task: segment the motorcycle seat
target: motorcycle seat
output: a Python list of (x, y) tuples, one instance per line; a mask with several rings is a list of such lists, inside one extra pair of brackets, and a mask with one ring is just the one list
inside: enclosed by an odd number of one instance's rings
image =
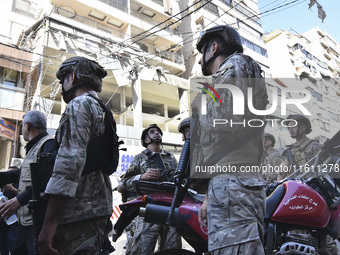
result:
[(265, 219), (269, 219), (273, 214), (280, 203), (285, 193), (285, 188), (283, 185), (279, 185), (273, 192), (266, 200), (266, 208)]

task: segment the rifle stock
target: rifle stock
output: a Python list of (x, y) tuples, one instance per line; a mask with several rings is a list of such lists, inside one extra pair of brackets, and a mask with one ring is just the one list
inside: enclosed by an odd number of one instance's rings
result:
[(38, 243), (37, 243), (40, 230), (39, 231), (38, 214), (38, 196), (36, 192), (37, 178), (36, 174), (38, 169), (38, 163), (31, 163), (30, 166), (31, 173), (32, 191), (32, 200), (29, 201), (29, 208), (32, 215), (33, 222), (34, 240), (33, 246), (34, 250), (34, 255), (39, 255), (38, 248)]

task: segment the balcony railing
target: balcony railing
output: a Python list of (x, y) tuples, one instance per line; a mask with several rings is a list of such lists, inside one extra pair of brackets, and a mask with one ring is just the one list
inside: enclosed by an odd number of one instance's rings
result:
[(184, 59), (182, 55), (176, 52), (177, 53), (173, 53), (168, 51), (162, 51), (158, 49), (156, 49), (157, 53), (157, 55), (164, 59), (166, 59), (170, 61), (175, 62), (177, 64), (182, 64), (184, 63)]

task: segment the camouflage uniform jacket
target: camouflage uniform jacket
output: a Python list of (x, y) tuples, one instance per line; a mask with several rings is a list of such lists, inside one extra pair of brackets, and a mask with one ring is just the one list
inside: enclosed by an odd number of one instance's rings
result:
[[(288, 177), (291, 174), (296, 170), (298, 169), (298, 167), (303, 165), (307, 162), (312, 158), (321, 150), (322, 146), (320, 143), (314, 140), (307, 138), (300, 144), (295, 143), (289, 146), (294, 161), (293, 163), (297, 166), (293, 168), (289, 167), (288, 171), (282, 173), (281, 176), (284, 178)], [(290, 166), (291, 162), (289, 162), (289, 160), (287, 156), (286, 155), (285, 161), (288, 166)], [(314, 162), (310, 162), (310, 166), (312, 163)]]
[(294, 143), (291, 147), (291, 151), (294, 161), (294, 163), (300, 166), (304, 164), (310, 160), (313, 157), (321, 150), (322, 146), (320, 143), (314, 140), (307, 138), (300, 144)]
[[(141, 153), (137, 154), (133, 159), (123, 179), (123, 183), (125, 188), (129, 190), (133, 190), (133, 182), (140, 179), (141, 175), (145, 173), (152, 163), (153, 162), (150, 162), (149, 158), (154, 152), (148, 149), (146, 149)], [(161, 156), (166, 167), (167, 171), (169, 171), (171, 176), (173, 175), (177, 167), (177, 161), (173, 154), (164, 150), (161, 151)]]
[(269, 167), (269, 166), (274, 167), (280, 167), (280, 164), (284, 161), (284, 157), (283, 157), (281, 152), (277, 149), (272, 149), (268, 154), (265, 150), (264, 153), (264, 160), (262, 164), (264, 166), (268, 167), (268, 172), (267, 170), (264, 174), (265, 179), (270, 182), (276, 180), (278, 175), (277, 171), (271, 171)]
[[(248, 87), (253, 89), (253, 105), (256, 110), (265, 110), (267, 103), (267, 94), (264, 79), (261, 75), (261, 70), (258, 64), (254, 60), (247, 56), (242, 54), (234, 54), (224, 61), (217, 72), (212, 76), (213, 80), (213, 88), (217, 84), (228, 84), (237, 86), (243, 93), (245, 101), (245, 113), (242, 115), (233, 115), (233, 97), (230, 89), (216, 89), (222, 101), (222, 106), (218, 103), (216, 106), (213, 100), (207, 101), (207, 111), (206, 115), (200, 115), (199, 120), (199, 133), (200, 141), (196, 145), (193, 157), (193, 162), (199, 164), (220, 150), (225, 150), (226, 145), (231, 146), (236, 143), (246, 134), (252, 129), (246, 125), (248, 120), (255, 119), (265, 120), (265, 116), (260, 116), (252, 114), (247, 106)], [(260, 135), (251, 139), (242, 146), (229, 154), (222, 159), (230, 165), (253, 165), (259, 163), (262, 155), (263, 149), (262, 136)], [(228, 124), (213, 125), (214, 119), (224, 119), (228, 121)], [(231, 120), (236, 124), (230, 125)], [(241, 124), (245, 121), (246, 127)]]
[(107, 216), (112, 214), (112, 192), (111, 183), (109, 177), (100, 171), (94, 171), (82, 177), (82, 173), (86, 160), (86, 150), (90, 139), (104, 133), (105, 126), (104, 121), (104, 113), (99, 103), (89, 96), (89, 94), (98, 97), (94, 91), (89, 91), (80, 96), (75, 98), (69, 102), (64, 113), (61, 118), (58, 129), (56, 133), (56, 138), (60, 146), (57, 155), (52, 175), (47, 185), (45, 193), (50, 194), (70, 197), (64, 207), (59, 219), (60, 224), (68, 223), (103, 216)]
[[(247, 106), (248, 88), (252, 88), (252, 104), (256, 110), (264, 110), (267, 104), (267, 95), (265, 82), (261, 74), (261, 68), (253, 59), (245, 55), (237, 53), (225, 59), (217, 72), (213, 75), (212, 86), (214, 87), (218, 84), (231, 84), (242, 90), (244, 97), (244, 115), (233, 115), (233, 96), (229, 89), (216, 89), (222, 101), (222, 105), (216, 104), (211, 100), (207, 102), (207, 114), (199, 116), (199, 141), (195, 145), (192, 162), (192, 167), (197, 166), (219, 151), (225, 151), (227, 147), (237, 144), (251, 129), (247, 124), (249, 120), (256, 119), (262, 120), (264, 125), (265, 116), (259, 116), (252, 113)], [(209, 251), (261, 239), (264, 231), (264, 222), (263, 222), (265, 203), (264, 181), (260, 173), (240, 174), (242, 173), (219, 175), (211, 179), (208, 190), (208, 226), (209, 236), (208, 245)], [(216, 163), (221, 166), (259, 165), (262, 159), (263, 147), (263, 131), (238, 148), (222, 158)], [(214, 119), (226, 119), (229, 124), (213, 126)], [(235, 102), (235, 107), (242, 107), (239, 102)], [(237, 124), (230, 125), (231, 120)], [(239, 123), (245, 123), (245, 127)]]

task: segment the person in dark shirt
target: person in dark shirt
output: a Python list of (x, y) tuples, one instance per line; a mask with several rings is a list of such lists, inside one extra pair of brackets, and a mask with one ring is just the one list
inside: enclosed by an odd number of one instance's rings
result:
[(19, 182), (18, 189), (18, 195), (8, 200), (0, 206), (0, 215), (5, 220), (9, 218), (12, 214), (17, 212), (18, 220), (18, 228), (15, 246), (12, 254), (34, 255), (33, 246), (34, 235), (32, 215), (28, 207), (29, 202), (32, 198), (32, 188), (31, 181), (30, 164), (37, 162), (37, 155), (42, 152), (50, 151), (53, 146), (53, 140), (52, 136), (49, 136), (47, 132), (47, 121), (46, 117), (42, 112), (36, 111), (29, 111), (24, 115), (23, 120), (22, 132), (24, 139), (29, 143), (25, 146), (26, 152), (26, 156), (20, 169), (6, 172), (0, 174), (0, 184), (3, 185), (11, 183)]
[[(5, 221), (1, 219), (0, 222), (0, 254), (3, 255), (9, 255), (13, 250), (16, 240), (16, 236), (18, 225), (17, 221), (12, 224), (8, 225)], [(0, 189), (2, 190), (3, 194), (7, 199), (11, 199), (17, 195), (18, 181), (17, 182), (9, 184), (4, 185), (0, 185)], [(6, 171), (15, 171), (19, 169), (18, 167), (14, 166), (10, 166), (8, 170)]]

